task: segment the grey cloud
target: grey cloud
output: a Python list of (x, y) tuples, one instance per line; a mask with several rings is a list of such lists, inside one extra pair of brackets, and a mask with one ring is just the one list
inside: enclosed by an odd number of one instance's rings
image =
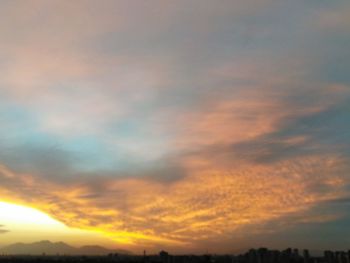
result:
[(23, 173), (28, 172), (35, 175), (48, 178), (54, 181), (57, 180), (68, 180), (75, 171), (74, 164), (76, 160), (77, 156), (56, 146), (42, 145), (44, 146), (28, 144), (22, 144), (24, 145), (4, 146), (0, 152), (0, 158), (2, 163), (7, 165), (16, 172)]
[(343, 197), (341, 198), (332, 199), (328, 201), (327, 202), (327, 203), (332, 204), (349, 204), (350, 202), (350, 197)]
[[(263, 163), (271, 163), (297, 156), (304, 156), (316, 154), (334, 154), (341, 155), (345, 158), (349, 158), (350, 150), (350, 141), (348, 136), (350, 129), (350, 102), (348, 93), (344, 93), (345, 99), (337, 104), (329, 106), (325, 109), (315, 113), (307, 113), (301, 116), (288, 116), (280, 121), (276, 127), (276, 131), (261, 136), (255, 139), (245, 142), (240, 142), (223, 148), (224, 151), (231, 151), (237, 156), (250, 160)], [(313, 96), (311, 93), (309, 96)]]

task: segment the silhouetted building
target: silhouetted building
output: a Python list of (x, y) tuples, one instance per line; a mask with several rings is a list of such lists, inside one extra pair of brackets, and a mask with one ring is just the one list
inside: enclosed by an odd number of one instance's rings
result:
[(333, 252), (331, 251), (325, 251), (324, 254), (325, 261), (328, 263), (335, 263), (335, 256)]
[(161, 260), (162, 263), (170, 263), (169, 256), (168, 252), (164, 251), (161, 251), (159, 254), (159, 256)]
[(306, 249), (303, 250), (303, 255), (304, 263), (310, 263), (310, 258), (309, 251)]
[(249, 263), (257, 263), (258, 261), (258, 255), (256, 250), (254, 249), (250, 249), (247, 254), (248, 262)]
[(84, 263), (93, 263), (97, 262), (104, 263), (350, 263), (350, 251), (338, 251), (334, 252), (329, 250), (325, 251), (323, 257), (311, 257), (308, 250), (303, 250), (302, 257), (299, 253), (299, 250), (289, 248), (282, 251), (276, 250), (270, 250), (266, 248), (260, 248), (258, 249), (251, 249), (244, 254), (235, 256), (233, 255), (213, 255), (207, 254), (199, 256), (191, 255), (170, 255), (165, 251), (161, 251), (159, 254), (147, 255), (145, 250), (143, 254), (139, 255), (106, 254), (106, 256), (66, 256), (62, 255), (20, 256), (0, 255), (0, 263), (35, 263), (39, 262), (44, 263), (73, 263), (77, 262)]

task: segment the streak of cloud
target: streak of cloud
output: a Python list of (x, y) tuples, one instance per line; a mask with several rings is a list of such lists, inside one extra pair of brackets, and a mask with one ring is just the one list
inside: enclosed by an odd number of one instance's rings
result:
[(0, 234), (5, 234), (9, 232), (10, 231), (4, 228), (6, 226), (0, 225)]

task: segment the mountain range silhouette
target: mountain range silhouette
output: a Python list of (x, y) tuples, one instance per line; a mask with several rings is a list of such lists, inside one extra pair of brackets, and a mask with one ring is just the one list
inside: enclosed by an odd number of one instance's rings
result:
[(44, 254), (49, 255), (102, 255), (106, 255), (111, 253), (126, 254), (132, 254), (129, 251), (120, 249), (109, 249), (101, 246), (95, 245), (91, 245), (79, 247), (74, 247), (67, 244), (63, 242), (52, 242), (47, 240), (43, 240), (43, 241), (31, 243), (17, 243), (13, 244), (0, 248), (0, 254), (13, 255), (40, 255)]

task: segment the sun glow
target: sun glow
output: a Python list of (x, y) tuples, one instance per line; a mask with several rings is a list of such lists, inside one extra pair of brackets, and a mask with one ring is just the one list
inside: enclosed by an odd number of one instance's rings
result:
[(114, 241), (101, 233), (97, 231), (88, 230), (84, 229), (72, 228), (44, 213), (37, 209), (29, 207), (2, 201), (0, 201), (0, 226), (4, 233), (0, 237), (0, 243), (8, 243), (21, 241), (22, 242), (34, 242), (49, 239), (56, 242), (60, 241), (64, 241), (76, 246), (89, 245), (97, 243), (108, 247), (114, 244)]
[(52, 232), (59, 233), (57, 232), (65, 233), (72, 232), (82, 234), (93, 234), (110, 238), (110, 239), (119, 244), (133, 245), (135, 241), (151, 241), (162, 242), (168, 244), (176, 244), (180, 245), (184, 243), (182, 242), (140, 233), (128, 232), (121, 231), (115, 232), (108, 232), (97, 229), (83, 230), (71, 228), (60, 222), (54, 219), (48, 215), (36, 209), (20, 205), (0, 201), (0, 223), (10, 227), (10, 228), (21, 231), (32, 231), (46, 233)]
[(44, 213), (32, 208), (27, 207), (10, 203), (0, 202), (0, 219), (2, 223), (11, 223), (11, 225), (39, 225), (42, 227), (48, 227), (52, 228), (59, 227), (64, 227), (64, 224), (63, 224)]

